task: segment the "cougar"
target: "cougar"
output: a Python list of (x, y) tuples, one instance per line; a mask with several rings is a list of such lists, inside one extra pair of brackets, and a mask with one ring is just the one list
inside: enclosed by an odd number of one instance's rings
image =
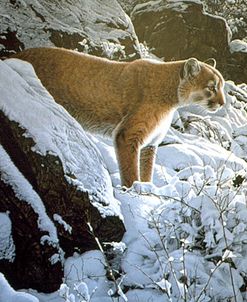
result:
[(85, 130), (113, 137), (116, 155), (118, 160), (122, 186), (130, 187), (134, 181), (152, 182), (153, 166), (158, 145), (164, 137), (170, 126), (174, 111), (180, 106), (191, 104), (199, 104), (209, 110), (214, 111), (225, 103), (225, 99), (223, 90), (224, 80), (220, 72), (215, 69), (215, 64), (203, 63), (194, 58), (179, 61), (167, 62), (157, 62), (152, 60), (140, 59), (130, 62), (118, 62), (60, 48), (34, 48), (17, 53), (14, 57), (31, 63), (42, 83), (54, 98), (56, 102), (64, 106), (67, 111), (78, 120)]

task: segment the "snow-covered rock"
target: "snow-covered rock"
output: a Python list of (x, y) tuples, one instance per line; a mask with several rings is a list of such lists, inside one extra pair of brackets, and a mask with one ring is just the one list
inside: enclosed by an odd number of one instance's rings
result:
[(138, 41), (132, 24), (130, 20), (116, 0), (101, 1), (101, 0), (58, 1), (36, 0), (27, 0), (15, 1), (1, 0), (0, 28), (0, 54), (16, 51), (26, 48), (41, 46), (55, 46), (68, 48), (104, 56), (126, 59), (137, 55)]
[[(46, 292), (54, 290), (60, 286), (64, 253), (67, 257), (76, 250), (81, 252), (94, 248), (99, 248), (95, 239), (90, 233), (88, 222), (92, 225), (95, 235), (103, 241), (111, 240), (116, 241), (121, 240), (124, 230), (123, 221), (119, 202), (114, 197), (110, 177), (103, 159), (95, 144), (87, 135), (76, 121), (60, 106), (56, 103), (37, 78), (31, 65), (19, 60), (11, 59), (0, 62), (0, 119), (1, 123), (0, 136), (0, 193), (1, 199), (0, 212), (8, 212), (12, 226), (14, 237), (11, 243), (11, 232), (0, 236), (0, 242), (3, 244), (0, 249), (0, 269), (14, 280), (9, 280), (18, 287), (32, 287)], [(8, 221), (5, 214), (5, 223), (1, 220), (0, 226), (7, 231)], [(14, 257), (13, 243), (15, 245), (17, 257)], [(12, 247), (12, 254), (6, 251)], [(16, 270), (14, 277), (11, 272)]]

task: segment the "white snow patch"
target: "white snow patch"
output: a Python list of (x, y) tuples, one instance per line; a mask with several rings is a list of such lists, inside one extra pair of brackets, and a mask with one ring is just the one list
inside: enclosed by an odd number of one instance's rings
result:
[(247, 51), (247, 43), (241, 40), (237, 39), (233, 40), (232, 40), (229, 45), (230, 49), (231, 54), (232, 53), (237, 52), (242, 52), (246, 53)]
[(27, 293), (22, 292), (18, 292), (13, 289), (9, 284), (2, 273), (0, 271), (0, 302), (39, 302), (39, 300), (35, 297), (34, 296)]
[(0, 211), (0, 260), (5, 259), (11, 262), (13, 262), (15, 257), (15, 246), (13, 241), (12, 232), (12, 224), (10, 219), (8, 213), (1, 213)]
[(61, 225), (63, 226), (65, 231), (68, 231), (69, 234), (73, 233), (72, 232), (72, 227), (64, 221), (60, 215), (58, 214), (54, 214), (53, 217), (54, 221), (56, 221)]
[(76, 284), (83, 282), (87, 284), (89, 294), (91, 295), (95, 291), (94, 296), (106, 296), (109, 289), (108, 285), (106, 281), (106, 277), (105, 260), (103, 254), (99, 251), (92, 251), (82, 254), (84, 255), (79, 255), (75, 253), (73, 257), (69, 257), (65, 262), (64, 271), (65, 281), (68, 286), (72, 289), (71, 293), (77, 293), (73, 288), (75, 283)]

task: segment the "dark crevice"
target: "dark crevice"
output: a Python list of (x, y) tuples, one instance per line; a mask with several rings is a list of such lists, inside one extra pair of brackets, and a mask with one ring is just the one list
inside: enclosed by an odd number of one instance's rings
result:
[[(4, 115), (2, 111), (0, 111), (0, 143), (3, 147), (10, 157), (12, 161), (18, 169), (24, 176), (29, 182), (31, 184), (35, 191), (38, 191), (38, 187), (35, 175), (30, 165), (26, 154), (25, 153), (18, 144), (16, 139), (10, 126), (9, 127), (9, 122), (5, 115)], [(24, 132), (20, 127), (19, 136), (23, 135)], [(18, 123), (13, 122), (13, 126), (15, 124), (17, 128), (18, 126), (19, 128)]]

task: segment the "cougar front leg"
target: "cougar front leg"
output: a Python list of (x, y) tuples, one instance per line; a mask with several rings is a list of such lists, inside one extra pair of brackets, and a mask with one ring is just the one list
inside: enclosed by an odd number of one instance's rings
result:
[(115, 140), (115, 151), (117, 156), (121, 178), (121, 182), (122, 186), (131, 187), (134, 181), (139, 181), (139, 162), (140, 144), (138, 138), (134, 138), (128, 137), (128, 133), (123, 129), (118, 129), (120, 130), (116, 133)]
[(140, 178), (142, 182), (151, 182), (153, 177), (153, 168), (156, 156), (157, 148), (156, 146), (147, 146), (142, 149), (141, 148), (140, 159)]
[[(129, 187), (133, 184), (134, 181), (140, 181), (139, 167), (140, 153), (141, 148), (150, 135), (154, 130), (156, 126), (159, 121), (159, 117), (156, 111), (154, 113), (152, 102), (142, 104), (135, 112), (130, 115), (125, 117), (115, 130), (115, 149), (119, 164), (122, 185)], [(142, 173), (144, 175), (150, 175), (151, 172), (145, 172), (151, 170), (151, 163), (154, 160), (148, 160), (148, 162)], [(145, 159), (147, 157), (151, 158), (151, 155), (148, 156), (147, 153), (151, 153), (151, 151), (144, 151), (143, 155)], [(150, 176), (145, 176), (144, 180), (150, 179)], [(156, 109), (160, 112), (160, 108)]]

